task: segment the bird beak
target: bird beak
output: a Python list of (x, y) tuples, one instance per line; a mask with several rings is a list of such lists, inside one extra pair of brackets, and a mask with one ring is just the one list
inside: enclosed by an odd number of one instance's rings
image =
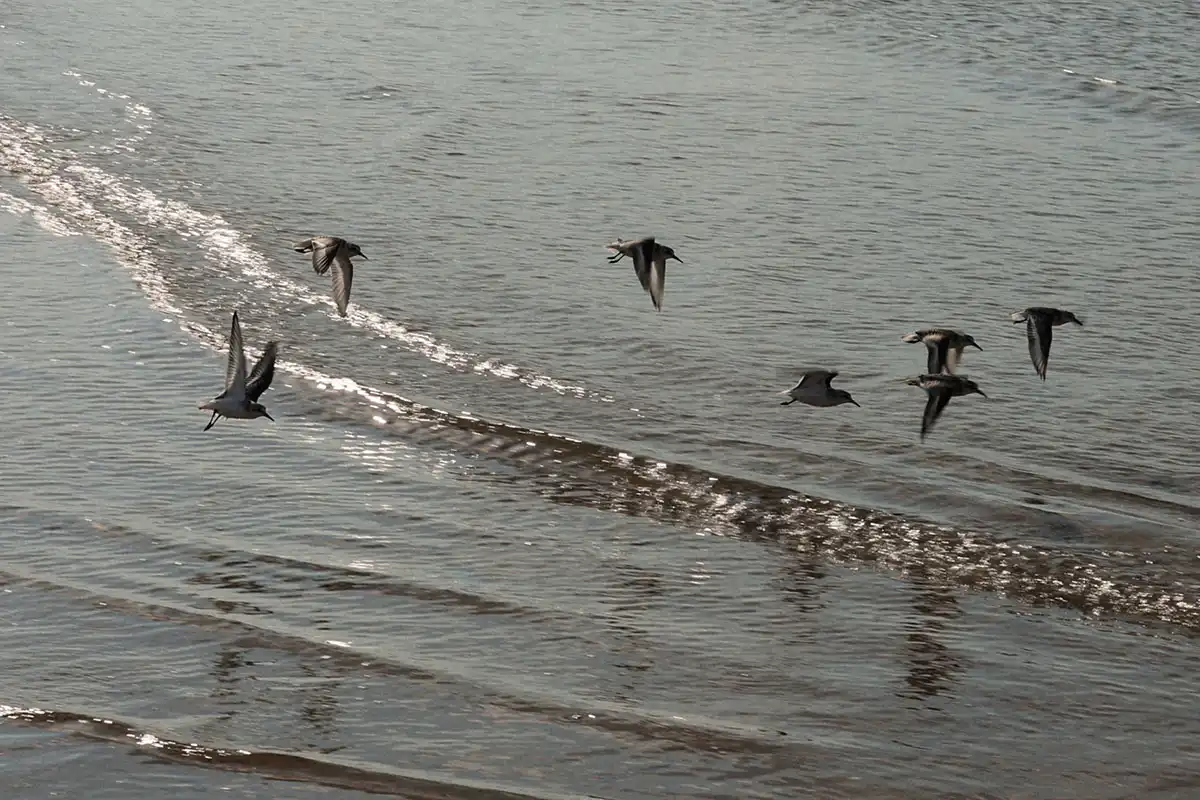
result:
[(984, 399), (991, 399), (982, 391), (977, 389), (977, 393), (984, 397), (986, 398)]
[(849, 401), (857, 407), (862, 407), (856, 401), (851, 398)]
[(267, 418), (273, 422), (275, 421), (273, 417), (267, 412), (264, 409), (264, 414)]
[(972, 346), (981, 351), (982, 351), (982, 348), (977, 344), (973, 342), (972, 341)]
[(360, 253), (359, 255), (365, 260), (369, 260), (369, 258), (364, 254)]
[(683, 263), (682, 259), (681, 259), (674, 255), (673, 255), (669, 257), (681, 263)]

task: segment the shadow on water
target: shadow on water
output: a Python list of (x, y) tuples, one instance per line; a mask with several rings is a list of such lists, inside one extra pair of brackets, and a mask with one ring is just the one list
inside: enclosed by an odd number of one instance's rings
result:
[(624, 591), (613, 599), (606, 599), (604, 603), (611, 617), (606, 627), (616, 643), (612, 646), (620, 660), (612, 663), (623, 675), (614, 692), (614, 697), (624, 703), (636, 705), (645, 694), (642, 690), (646, 673), (654, 669), (653, 648), (654, 639), (646, 629), (635, 621), (666, 595), (663, 576), (651, 570), (621, 561), (608, 561), (604, 564), (616, 573), (615, 586)]
[(907, 689), (898, 693), (901, 697), (927, 700), (951, 691), (955, 683), (960, 680), (966, 668), (965, 662), (941, 641), (947, 626), (946, 621), (961, 617), (963, 613), (953, 592), (947, 588), (928, 584), (919, 579), (915, 581), (913, 604), (914, 615), (905, 622), (909, 669), (906, 677)]
[(300, 668), (306, 677), (300, 712), (303, 728), (311, 731), (315, 738), (314, 742), (308, 742), (305, 746), (323, 754), (329, 754), (343, 749), (346, 745), (339, 742), (338, 711), (338, 693), (346, 677), (344, 666), (337, 664), (330, 665), (329, 671), (334, 673), (332, 677), (324, 675), (308, 661), (301, 661)]

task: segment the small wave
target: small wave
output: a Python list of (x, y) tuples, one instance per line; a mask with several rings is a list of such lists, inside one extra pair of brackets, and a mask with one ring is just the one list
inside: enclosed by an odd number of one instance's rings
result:
[(22, 216), (29, 215), (46, 231), (58, 236), (82, 235), (80, 231), (73, 230), (64, 220), (51, 212), (47, 207), (39, 205), (0, 191), (0, 209), (16, 216)]
[[(69, 186), (59, 179), (51, 177), (40, 181), (38, 185), (41, 194), (54, 204), (54, 210), (47, 206), (35, 204), (5, 193), (0, 193), (5, 210), (21, 214), (29, 214), (42, 228), (55, 235), (69, 235), (82, 232), (91, 234), (111, 247), (119, 263), (128, 269), (135, 282), (156, 309), (178, 316), (183, 312), (171, 302), (171, 295), (151, 253), (152, 245), (148, 240), (96, 210), (89, 202), (78, 197)], [(0, 119), (0, 145), (4, 145), (3, 122)]]
[[(193, 240), (204, 253), (207, 262), (224, 276), (239, 274), (256, 288), (274, 296), (328, 308), (328, 316), (339, 321), (332, 298), (271, 269), (269, 259), (254, 249), (243, 234), (218, 215), (204, 213), (183, 202), (164, 198), (142, 185), (80, 162), (72, 152), (53, 149), (46, 131), (37, 126), (0, 116), (0, 167), (20, 177), (32, 189), (63, 209), (69, 217), (80, 211), (85, 217), (84, 229), (104, 239), (99, 228), (120, 227), (123, 239), (127, 229), (110, 219), (110, 224), (98, 224), (101, 214), (93, 203), (103, 203), (143, 224)], [(430, 333), (415, 330), (355, 303), (343, 321), (400, 343), (430, 360), (459, 371), (470, 371), (519, 382), (531, 388), (607, 403), (613, 402), (613, 397), (527, 368), (450, 346)], [(139, 136), (116, 140), (120, 150), (133, 150)], [(145, 106), (130, 102), (131, 114), (140, 115)]]
[(345, 96), (346, 100), (398, 100), (405, 99), (413, 93), (409, 91), (388, 85), (378, 84), (362, 90), (355, 91)]
[(98, 148), (99, 152), (106, 153), (121, 152), (132, 153), (151, 134), (153, 113), (147, 106), (133, 101), (130, 95), (116, 92), (97, 86), (96, 82), (87, 79), (80, 72), (73, 70), (66, 70), (62, 74), (76, 79), (79, 86), (89, 89), (100, 95), (122, 103), (127, 122), (133, 127), (133, 132), (126, 136), (115, 139), (111, 144)]
[(992, 592), (1036, 605), (1055, 605), (1091, 615), (1109, 614), (1176, 625), (1200, 633), (1200, 595), (1179, 580), (1194, 571), (1194, 556), (1188, 553), (1106, 551), (1090, 555), (1052, 546), (1028, 544), (979, 532), (960, 530), (890, 513), (804, 495), (789, 488), (636, 455), (604, 445), (549, 432), (436, 409), (349, 379), (336, 379), (300, 364), (280, 365), (318, 390), (357, 394), (371, 409), (365, 416), (374, 426), (406, 436), (482, 452), (490, 458), (519, 463), (524, 469), (493, 478), (529, 490), (550, 501), (656, 518), (712, 534), (730, 534), (782, 543), (808, 555), (846, 564), (865, 564), (949, 586)]
[(487, 797), (502, 800), (567, 800), (576, 796), (528, 792), (446, 779), (442, 780), (410, 774), (375, 764), (361, 766), (342, 762), (328, 756), (303, 755), (269, 750), (232, 749), (181, 741), (158, 735), (118, 720), (63, 711), (0, 704), (0, 718), (103, 741), (133, 746), (143, 752), (164, 759), (187, 764), (260, 775), (280, 780), (309, 783), (370, 793), (417, 798), (445, 798), (449, 800), (482, 800)]
[[(1194, 66), (1188, 59), (1196, 32), (1195, 16), (1184, 11), (1188, 4), (1162, 8), (1153, 36), (1146, 34), (1144, 41), (1156, 40), (1153, 51), (1139, 56), (1124, 51), (1131, 43), (1127, 30), (1117, 17), (1070, 20), (1060, 4), (934, 4), (880, 3), (874, 0), (822, 1), (802, 5), (777, 0), (749, 20), (774, 35), (793, 29), (829, 34), (875, 53), (905, 57), (920, 53), (922, 69), (933, 55), (937, 63), (959, 68), (968, 80), (983, 77), (1007, 95), (1015, 89), (1054, 102), (1087, 102), (1122, 114), (1145, 114), (1171, 125), (1193, 130), (1200, 126), (1200, 97), (1188, 86)], [(814, 13), (827, 24), (814, 25)]]
[(255, 642), (255, 646), (295, 654), (314, 653), (336, 665), (406, 680), (455, 684), (455, 694), (491, 706), (552, 721), (680, 745), (702, 753), (717, 748), (728, 751), (770, 753), (787, 749), (791, 745), (784, 732), (748, 726), (731, 720), (623, 704), (619, 701), (580, 697), (503, 680), (485, 679), (440, 662), (423, 662), (415, 653), (401, 660), (345, 642), (310, 638), (307, 629), (299, 629), (265, 615), (232, 616), (223, 611), (197, 610), (190, 601), (172, 601), (113, 591), (97, 591), (94, 584), (70, 580), (60, 575), (42, 576), (6, 570), (0, 576), (43, 591), (59, 592), (127, 614), (236, 633), (242, 640)]
[[(208, 258), (224, 271), (237, 269), (258, 288), (302, 302), (327, 306), (330, 318), (337, 319), (334, 303), (327, 294), (314, 292), (309, 286), (289, 279), (271, 269), (267, 258), (253, 249), (242, 234), (218, 216), (202, 213), (183, 203), (161, 199), (147, 189), (128, 189), (122, 180), (95, 168), (73, 165), (67, 171), (80, 176), (90, 190), (102, 192), (108, 201), (143, 222), (172, 230), (184, 237), (195, 239)], [(488, 374), (494, 377), (516, 380), (533, 389), (548, 389), (562, 395), (569, 395), (612, 403), (612, 397), (516, 365), (455, 348), (427, 332), (417, 331), (355, 303), (344, 318), (348, 323), (399, 342), (430, 360), (454, 369)]]

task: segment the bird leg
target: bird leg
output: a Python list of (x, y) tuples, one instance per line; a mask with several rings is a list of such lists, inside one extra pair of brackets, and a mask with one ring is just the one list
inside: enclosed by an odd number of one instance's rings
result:
[(791, 399), (791, 400), (780, 403), (781, 406), (784, 406), (789, 405), (797, 401), (795, 399)]
[(214, 411), (210, 420), (210, 421), (203, 430), (206, 431), (213, 427), (218, 418), (218, 412)]

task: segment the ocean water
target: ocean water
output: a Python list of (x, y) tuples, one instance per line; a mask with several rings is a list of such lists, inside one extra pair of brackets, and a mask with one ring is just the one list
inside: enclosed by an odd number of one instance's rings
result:
[[(7, 0), (0, 8), (0, 241), (6, 252), (0, 347), (0, 797), (9, 798), (571, 798), (1191, 798), (1200, 794), (1200, 640), (1200, 281), (1200, 14), (1193, 4), (880, 2), (508, 3), (133, 2)], [(225, 420), (206, 433), (199, 404), (220, 390), (230, 313), (237, 308), (251, 355), (279, 339), (280, 369), (264, 400), (277, 422)], [(899, 337), (935, 324), (976, 336), (962, 368), (989, 396), (954, 399), (929, 438), (919, 441), (925, 351)], [(346, 319), (294, 241), (328, 232), (363, 247)], [(608, 241), (652, 234), (676, 249), (659, 315), (625, 262), (605, 262)], [(1037, 304), (1073, 309), (1086, 324), (1057, 329), (1046, 382), (1035, 376), (1014, 311)], [(779, 407), (779, 396), (805, 367), (832, 368), (862, 407)]]

